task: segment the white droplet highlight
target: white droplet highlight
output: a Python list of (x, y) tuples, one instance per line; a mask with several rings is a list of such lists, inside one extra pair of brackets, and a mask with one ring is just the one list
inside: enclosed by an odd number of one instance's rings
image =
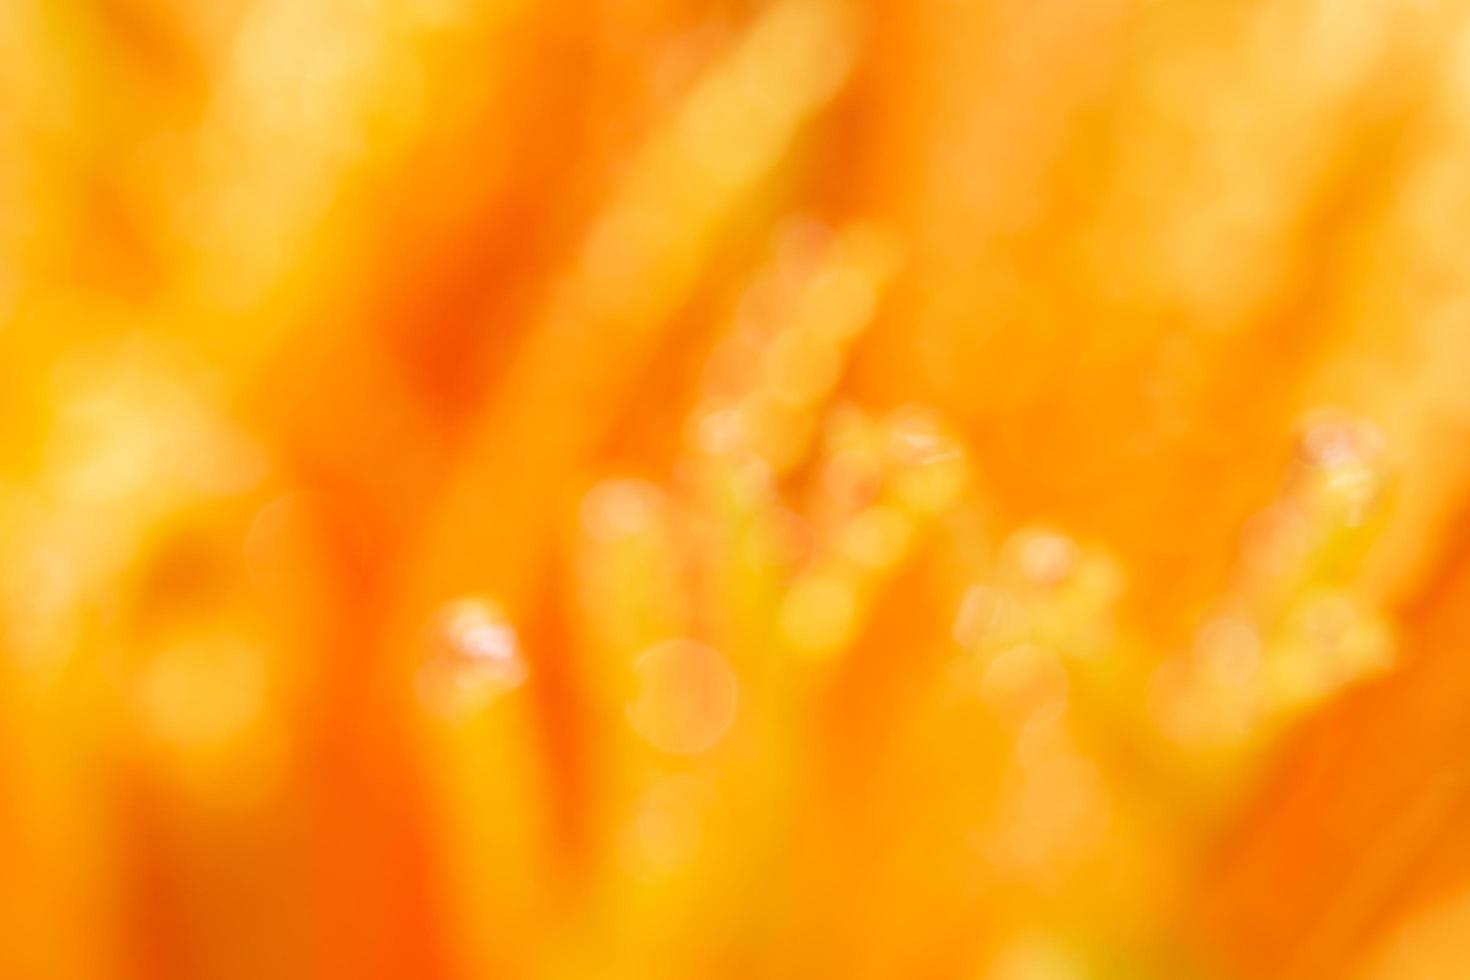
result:
[(469, 598), (454, 601), (443, 607), (431, 624), (430, 642), (431, 652), (418, 675), (418, 692), (421, 699), (431, 710), (451, 716), (465, 714), (485, 705), (498, 695), (519, 687), (526, 679), (527, 669), (514, 628), (496, 605), (488, 600)]

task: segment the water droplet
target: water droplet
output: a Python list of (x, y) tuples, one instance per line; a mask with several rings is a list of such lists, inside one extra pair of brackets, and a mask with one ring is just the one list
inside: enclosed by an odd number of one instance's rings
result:
[(1023, 580), (1044, 587), (1057, 586), (1071, 576), (1078, 564), (1078, 549), (1071, 539), (1059, 533), (1044, 529), (1025, 529), (1014, 534), (1004, 547), (1007, 562)]
[(1378, 429), (1367, 421), (1352, 418), (1337, 412), (1323, 411), (1310, 418), (1299, 436), (1298, 451), (1301, 458), (1309, 465), (1326, 470), (1370, 464), (1381, 456), (1383, 448), (1382, 436)]
[(911, 466), (924, 465), (950, 458), (957, 454), (957, 447), (944, 435), (938, 422), (930, 411), (914, 406), (910, 406), (896, 411), (889, 420), (891, 453), (898, 464)]
[(685, 638), (664, 642), (640, 654), (632, 666), (638, 683), (638, 696), (625, 707), (628, 719), (635, 731), (647, 742), (664, 753), (693, 756), (710, 748), (729, 730), (735, 718), (738, 700), (738, 681), (724, 657), (709, 647)]
[(1382, 618), (1361, 607), (1352, 596), (1331, 591), (1308, 595), (1292, 609), (1283, 625), (1282, 648), (1271, 663), (1270, 679), (1272, 694), (1278, 703), (1288, 708), (1308, 704), (1331, 693), (1347, 683), (1388, 667), (1392, 661), (1392, 634)]
[(1319, 483), (1325, 504), (1334, 511), (1350, 526), (1359, 526), (1365, 521), (1380, 498), (1385, 484), (1385, 468), (1382, 436), (1376, 427), (1365, 421), (1330, 413), (1320, 413), (1303, 429), (1298, 446), (1299, 456)]
[(651, 525), (663, 503), (662, 495), (657, 487), (644, 481), (631, 479), (603, 481), (589, 490), (583, 499), (579, 514), (584, 528), (594, 539), (606, 542), (612, 542), (633, 536), (645, 530)]
[(796, 652), (809, 656), (823, 658), (833, 656), (850, 643), (855, 629), (857, 598), (852, 584), (836, 574), (821, 574), (811, 576), (793, 585), (781, 608), (780, 625), (784, 637)]
[(741, 412), (733, 407), (714, 410), (708, 410), (696, 416), (693, 425), (693, 440), (698, 449), (705, 454), (715, 457), (726, 457), (734, 454), (744, 446), (747, 440), (745, 422)]
[(892, 483), (894, 496), (910, 507), (923, 512), (938, 512), (953, 502), (962, 491), (968, 477), (968, 464), (958, 442), (947, 434), (932, 413), (918, 408), (906, 408), (896, 411), (889, 421), (889, 456), (896, 470)]
[(1198, 671), (1203, 678), (1218, 685), (1239, 686), (1246, 684), (1254, 677), (1260, 661), (1261, 641), (1255, 626), (1243, 617), (1232, 614), (1223, 614), (1212, 619), (1201, 628), (1195, 638), (1194, 653)]
[(1025, 634), (1026, 623), (1024, 610), (1014, 596), (1005, 590), (978, 584), (970, 589), (963, 596), (953, 629), (953, 636), (957, 643), (968, 649), (976, 649), (982, 644), (1002, 644), (1019, 642)]
[(434, 618), (430, 633), (431, 651), (418, 676), (418, 693), (430, 709), (451, 716), (463, 715), (485, 705), (498, 695), (519, 687), (526, 679), (527, 669), (514, 628), (495, 604), (486, 600), (469, 598), (448, 603)]
[(640, 800), (624, 842), (624, 859), (634, 873), (646, 878), (657, 878), (675, 873), (694, 864), (709, 834), (709, 824), (720, 801), (717, 788), (709, 777), (697, 773), (685, 773), (664, 778), (653, 784)]
[(886, 568), (896, 563), (903, 555), (908, 546), (912, 531), (911, 521), (903, 512), (891, 506), (878, 505), (866, 509), (857, 515), (842, 532), (841, 550), (844, 555), (862, 567), (872, 570)]

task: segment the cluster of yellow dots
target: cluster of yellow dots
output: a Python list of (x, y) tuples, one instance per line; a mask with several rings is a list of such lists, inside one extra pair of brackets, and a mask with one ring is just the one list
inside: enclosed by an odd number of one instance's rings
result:
[(1156, 710), (1165, 729), (1182, 742), (1227, 747), (1258, 742), (1281, 724), (1350, 683), (1381, 673), (1393, 664), (1393, 636), (1387, 620), (1354, 583), (1387, 495), (1387, 468), (1380, 434), (1366, 422), (1331, 413), (1307, 418), (1300, 435), (1298, 455), (1281, 496), (1251, 520), (1245, 530), (1234, 585), (1199, 627), (1189, 651), (1160, 668), (1155, 689)]
[[(687, 444), (667, 486), (631, 477), (603, 480), (585, 493), (573, 542), (585, 669), (595, 694), (617, 704), (635, 737), (664, 756), (692, 758), (710, 753), (734, 727), (753, 680), (739, 625), (800, 671), (835, 661), (855, 645), (876, 598), (920, 545), (958, 506), (983, 504), (983, 477), (960, 435), (931, 410), (912, 406), (880, 414), (835, 397), (848, 351), (879, 308), (882, 291), (897, 269), (898, 250), (880, 231), (865, 226), (839, 231), (801, 220), (779, 237), (770, 264), (746, 292), (727, 335), (711, 353), (699, 402), (690, 415)], [(950, 697), (978, 698), (1013, 740), (1012, 772), (978, 845), (997, 868), (1036, 878), (1102, 839), (1110, 807), (1106, 767), (1074, 732), (1080, 712), (1113, 710), (1143, 717), (1155, 737), (1186, 752), (1258, 745), (1282, 722), (1344, 686), (1390, 664), (1391, 630), (1349, 585), (1387, 491), (1381, 441), (1370, 424), (1333, 414), (1307, 418), (1284, 490), (1246, 528), (1231, 588), (1199, 622), (1188, 648), (1153, 664), (1125, 620), (1126, 571), (1104, 548), (1081, 544), (1058, 528), (1024, 526), (967, 558), (971, 583), (960, 592), (950, 633), (954, 644), (946, 688)], [(526, 674), (513, 629), (487, 602), (452, 605), (439, 625), (457, 669), (446, 683), (442, 655), (424, 675), (442, 699), (517, 687)], [(752, 609), (770, 621), (751, 628)]]

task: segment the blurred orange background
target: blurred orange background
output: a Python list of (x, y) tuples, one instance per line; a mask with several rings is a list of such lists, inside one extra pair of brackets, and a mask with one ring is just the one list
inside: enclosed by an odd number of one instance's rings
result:
[(952, 977), (1009, 980), (1470, 977), (1470, 106), (1470, 4), (1445, 0), (7, 0), (0, 9), (0, 976), (8, 979)]

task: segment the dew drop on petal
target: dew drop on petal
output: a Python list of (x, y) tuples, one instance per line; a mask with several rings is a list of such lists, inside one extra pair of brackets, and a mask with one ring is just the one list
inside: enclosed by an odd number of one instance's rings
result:
[(821, 574), (809, 577), (795, 584), (788, 593), (780, 611), (780, 627), (784, 638), (799, 653), (816, 658), (832, 657), (850, 643), (856, 626), (857, 598), (852, 584), (838, 575)]
[(1052, 586), (1060, 584), (1072, 574), (1078, 563), (1078, 552), (1075, 544), (1065, 535), (1045, 529), (1028, 529), (1017, 532), (1008, 542), (1005, 549), (1012, 567), (1023, 580), (1039, 586)]
[(846, 557), (863, 567), (874, 570), (886, 568), (898, 562), (908, 547), (913, 530), (910, 519), (900, 510), (891, 506), (875, 505), (856, 515), (842, 534), (841, 548)]
[(662, 502), (661, 492), (654, 486), (644, 481), (631, 479), (605, 480), (589, 490), (583, 499), (580, 512), (582, 524), (587, 533), (597, 540), (609, 542), (627, 538), (646, 530), (654, 521)]
[(515, 689), (525, 682), (527, 669), (515, 630), (498, 606), (488, 600), (468, 598), (447, 603), (433, 619), (430, 630), (429, 655), (418, 673), (418, 692), (425, 705), (436, 712), (452, 716), (468, 713), (486, 704), (499, 694)]
[(1198, 669), (1203, 677), (1216, 684), (1235, 686), (1246, 684), (1255, 676), (1261, 657), (1261, 639), (1255, 626), (1243, 617), (1232, 614), (1223, 614), (1210, 620), (1200, 629), (1195, 638), (1194, 653)]
[(1298, 452), (1303, 461), (1315, 467), (1326, 470), (1369, 465), (1381, 455), (1383, 447), (1382, 435), (1371, 423), (1332, 412), (1323, 412), (1310, 419), (1302, 431), (1298, 443)]
[(738, 682), (732, 669), (719, 653), (705, 645), (686, 639), (676, 639), (654, 646), (638, 656), (633, 665), (638, 694), (626, 705), (627, 718), (634, 729), (649, 745), (673, 755), (695, 755), (713, 746), (733, 725), (738, 703)]
[(639, 801), (623, 842), (623, 857), (631, 872), (642, 878), (657, 879), (689, 868), (697, 862), (702, 847), (708, 843), (709, 825), (720, 800), (716, 785), (707, 775), (699, 773), (681, 773), (660, 779), (647, 790)]

